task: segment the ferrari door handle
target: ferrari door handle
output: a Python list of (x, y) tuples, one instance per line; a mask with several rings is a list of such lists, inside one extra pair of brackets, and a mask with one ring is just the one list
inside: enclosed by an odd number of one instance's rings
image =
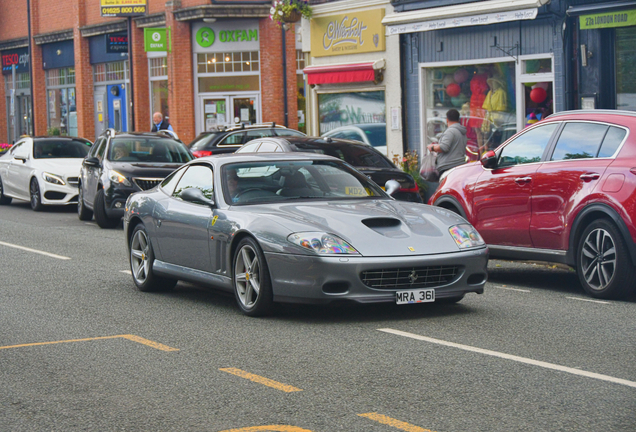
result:
[(586, 182), (592, 181), (593, 180), (597, 180), (600, 176), (599, 174), (595, 173), (585, 173), (587, 174), (582, 174), (580, 177), (580, 179)]
[(515, 181), (518, 185), (523, 185), (527, 184), (531, 182), (531, 177), (519, 177), (521, 178), (516, 178)]

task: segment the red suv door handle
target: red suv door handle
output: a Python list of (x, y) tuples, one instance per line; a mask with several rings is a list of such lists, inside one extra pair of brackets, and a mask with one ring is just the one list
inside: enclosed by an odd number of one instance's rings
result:
[(580, 177), (580, 179), (586, 182), (592, 181), (593, 180), (597, 180), (600, 176), (599, 174), (595, 173), (585, 173), (587, 174), (582, 174)]
[(518, 185), (522, 185), (527, 184), (531, 182), (531, 177), (522, 177), (520, 178), (516, 178), (515, 181)]

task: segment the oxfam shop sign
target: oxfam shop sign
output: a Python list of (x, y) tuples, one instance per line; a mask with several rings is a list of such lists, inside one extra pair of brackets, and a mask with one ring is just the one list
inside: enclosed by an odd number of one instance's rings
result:
[(193, 39), (195, 40), (194, 49), (195, 52), (204, 52), (255, 51), (259, 50), (258, 29), (258, 20), (243, 20), (241, 21), (225, 21), (212, 24), (200, 23), (193, 25)]

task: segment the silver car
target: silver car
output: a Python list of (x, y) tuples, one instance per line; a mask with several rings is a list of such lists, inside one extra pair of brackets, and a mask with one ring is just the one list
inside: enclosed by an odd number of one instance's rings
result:
[[(432, 302), (458, 302), (467, 292), (482, 293), (487, 279), (488, 249), (475, 229), (457, 214), (431, 206), (394, 200), (377, 185), (347, 164), (333, 157), (306, 153), (233, 154), (205, 157), (189, 162), (169, 176), (158, 187), (131, 195), (126, 203), (124, 226), (133, 280), (139, 290), (152, 291), (173, 288), (178, 280), (203, 283), (234, 293), (241, 312), (251, 316), (268, 314), (275, 302), (324, 304), (344, 300), (361, 303), (386, 302), (401, 304)], [(400, 187), (388, 181), (387, 188)]]

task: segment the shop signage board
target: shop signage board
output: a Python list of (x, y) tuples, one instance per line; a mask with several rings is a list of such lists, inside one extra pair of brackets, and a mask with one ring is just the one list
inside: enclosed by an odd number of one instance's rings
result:
[(125, 33), (119, 33), (115, 34), (110, 34), (106, 35), (106, 53), (115, 54), (128, 52), (128, 35)]
[(144, 38), (145, 50), (146, 52), (161, 51), (168, 51), (167, 45), (166, 28), (144, 28)]
[(389, 35), (437, 30), (478, 25), (486, 25), (505, 22), (536, 19), (538, 12), (536, 7), (531, 9), (527, 9), (468, 16), (463, 16), (452, 18), (419, 22), (387, 26), (386, 34)]
[(15, 65), (16, 67), (16, 73), (29, 73), (29, 56), (27, 48), (17, 48), (19, 49), (12, 50), (2, 51), (1, 59), (2, 69), (2, 75), (8, 75), (12, 74), (12, 66)]
[(311, 56), (316, 57), (333, 56), (351, 54), (385, 51), (385, 31), (382, 23), (385, 13), (385, 9), (371, 10), (312, 18), (311, 22)]
[(215, 23), (196, 23), (192, 25), (193, 50), (198, 53), (213, 52), (257, 51), (258, 51), (260, 46), (259, 39), (259, 25), (258, 20), (242, 20), (238, 21), (219, 21)]
[(101, 17), (124, 17), (145, 15), (147, 11), (147, 0), (100, 0), (101, 10)]
[(636, 9), (633, 10), (627, 10), (607, 12), (601, 12), (589, 15), (584, 15), (580, 16), (580, 30), (596, 29), (632, 26), (636, 25)]

